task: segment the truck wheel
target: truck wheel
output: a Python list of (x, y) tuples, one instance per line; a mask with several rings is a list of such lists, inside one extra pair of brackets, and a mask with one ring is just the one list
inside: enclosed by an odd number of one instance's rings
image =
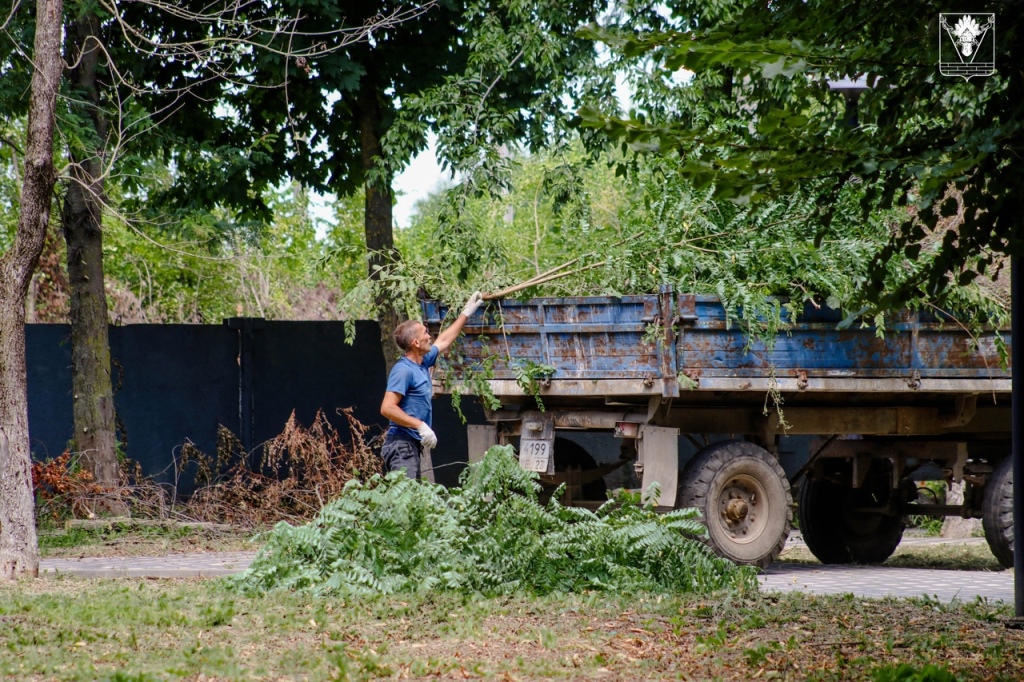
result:
[[(555, 471), (565, 471), (569, 469), (578, 469), (585, 471), (598, 468), (597, 463), (584, 447), (569, 439), (556, 437), (554, 443)], [(581, 490), (584, 499), (604, 501), (607, 497), (607, 483), (601, 478), (582, 485)]]
[(983, 502), (983, 528), (989, 547), (1000, 564), (1006, 568), (1012, 568), (1014, 564), (1013, 547), (1014, 539), (1013, 516), (1013, 484), (1012, 457), (1006, 457), (997, 468), (985, 488)]
[(695, 507), (700, 510), (708, 530), (707, 544), (719, 555), (741, 564), (768, 566), (781, 552), (790, 531), (792, 518), (792, 498), (789, 483), (778, 461), (769, 453), (755, 444), (743, 441), (729, 441), (712, 444), (699, 451), (684, 470), (677, 496), (677, 508)]
[(838, 564), (849, 563), (853, 560), (837, 529), (841, 527), (841, 506), (835, 502), (842, 498), (843, 487), (828, 480), (805, 477), (800, 484), (798, 499), (798, 515), (800, 531), (804, 541), (813, 555), (824, 564)]
[(826, 479), (807, 478), (801, 483), (798, 512), (801, 532), (809, 550), (824, 564), (839, 564), (844, 563), (873, 564), (882, 563), (891, 556), (901, 541), (904, 528), (903, 516), (863, 510), (867, 508), (887, 505), (889, 496), (898, 493), (889, 489), (889, 471), (878, 467), (872, 470), (863, 487), (855, 489)]
[(870, 507), (884, 501), (889, 494), (896, 494), (887, 482), (883, 485), (884, 491), (880, 493), (877, 487), (865, 487), (858, 489), (846, 489), (846, 495), (843, 506), (843, 537), (853, 562), (859, 564), (881, 564), (890, 557), (901, 542), (904, 529), (904, 515), (892, 515), (879, 512), (858, 511), (864, 507)]

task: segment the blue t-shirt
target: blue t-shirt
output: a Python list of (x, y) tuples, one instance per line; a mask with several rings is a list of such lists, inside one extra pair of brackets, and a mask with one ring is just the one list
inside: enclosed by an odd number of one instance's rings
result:
[[(439, 354), (439, 350), (435, 344), (424, 357), (420, 365), (404, 356), (394, 365), (390, 373), (386, 390), (403, 395), (398, 406), (408, 415), (425, 422), (428, 426), (432, 426), (432, 386), (429, 370), (434, 365)], [(420, 437), (416, 429), (406, 427), (390, 422), (389, 433), (401, 433), (419, 442)]]

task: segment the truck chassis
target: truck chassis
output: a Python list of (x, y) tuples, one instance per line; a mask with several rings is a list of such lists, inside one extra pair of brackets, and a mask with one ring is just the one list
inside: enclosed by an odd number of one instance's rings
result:
[[(488, 425), (468, 427), (471, 460), (496, 443), (516, 443), (521, 465), (539, 473), (546, 485), (566, 484), (565, 502), (593, 506), (603, 502), (604, 478), (614, 468), (632, 463), (644, 491), (657, 482), (660, 508), (696, 507), (701, 510), (714, 551), (739, 563), (767, 566), (779, 555), (791, 530), (794, 504), (791, 486), (798, 486), (796, 512), (807, 547), (824, 563), (878, 563), (888, 558), (899, 544), (908, 514), (981, 518), (990, 547), (1002, 565), (1012, 565), (1012, 479), (1010, 475), (1010, 369), (1004, 366), (998, 329), (973, 336), (951, 318), (908, 310), (888, 319), (883, 333), (871, 325), (847, 325), (840, 311), (810, 304), (768, 343), (750, 337), (715, 297), (678, 293), (664, 286), (658, 294), (617, 297), (548, 298), (494, 303), (470, 318), (454, 361), (435, 374), (436, 391), (471, 393), (466, 371), (481, 377), (501, 408), (486, 410)], [(579, 445), (558, 436), (570, 431), (603, 431), (622, 439), (622, 460), (599, 466)], [(777, 459), (780, 436), (812, 435), (807, 462), (788, 478)], [(918, 500), (918, 482), (924, 479), (964, 483), (964, 502), (953, 505)], [(447, 311), (438, 301), (423, 301), (425, 324), (436, 334)], [(684, 468), (679, 466), (678, 438), (682, 435), (702, 445)]]

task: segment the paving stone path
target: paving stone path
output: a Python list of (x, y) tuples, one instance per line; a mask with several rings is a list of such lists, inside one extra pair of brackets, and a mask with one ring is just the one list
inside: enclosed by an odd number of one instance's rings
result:
[(1010, 603), (1014, 601), (1014, 577), (1012, 571), (992, 572), (939, 570), (889, 567), (800, 564), (778, 563), (768, 568), (758, 577), (763, 591), (792, 592), (796, 591), (820, 595), (853, 594), (859, 597), (881, 598), (886, 597), (932, 597), (943, 603), (954, 601), (971, 602), (979, 598)]
[[(990, 572), (856, 566), (831, 566), (779, 562), (770, 567), (758, 577), (764, 591), (793, 592), (826, 595), (851, 593), (860, 597), (933, 597), (946, 604), (954, 600), (968, 602), (980, 598), (990, 601), (1014, 602), (1014, 577), (1012, 571)], [(136, 578), (141, 577), (164, 578), (214, 577), (238, 573), (246, 569), (257, 553), (243, 552), (172, 555), (157, 557), (46, 559), (40, 562), (40, 573), (46, 575), (70, 575), (89, 578)], [(950, 541), (934, 538), (907, 539), (906, 544), (937, 544)], [(800, 546), (802, 542), (798, 535), (794, 535), (787, 547)], [(970, 544), (985, 541), (975, 538), (956, 542)]]

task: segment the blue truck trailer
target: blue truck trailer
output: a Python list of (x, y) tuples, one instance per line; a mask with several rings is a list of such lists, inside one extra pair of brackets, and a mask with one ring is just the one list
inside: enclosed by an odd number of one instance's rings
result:
[[(658, 482), (659, 508), (697, 507), (708, 528), (708, 542), (719, 554), (740, 563), (766, 566), (776, 558), (791, 531), (796, 484), (798, 524), (809, 549), (824, 563), (878, 563), (889, 557), (900, 542), (908, 514), (981, 518), (991, 550), (1004, 565), (1012, 565), (1012, 483), (1010, 467), (1011, 373), (999, 351), (1000, 338), (1009, 344), (1009, 333), (990, 330), (975, 336), (950, 317), (909, 310), (888, 317), (883, 331), (859, 322), (844, 326), (842, 312), (809, 303), (767, 343), (751, 337), (714, 296), (678, 293), (666, 286), (658, 294), (493, 301), (469, 320), (451, 361), (434, 372), (436, 392), (491, 393), (487, 426), (469, 426), (471, 460), (496, 443), (515, 444), (521, 466), (538, 472), (546, 485), (567, 484), (564, 502), (593, 506), (603, 502), (605, 477), (616, 467), (632, 465), (643, 490)], [(621, 440), (621, 460), (601, 466), (564, 431), (605, 431)], [(809, 436), (809, 458), (790, 478), (776, 458), (781, 436)], [(923, 478), (963, 483), (964, 497), (960, 505), (919, 499), (917, 482)], [(439, 301), (423, 301), (424, 322), (435, 336), (448, 311)], [(678, 445), (681, 434), (701, 446), (694, 456), (680, 468)]]

